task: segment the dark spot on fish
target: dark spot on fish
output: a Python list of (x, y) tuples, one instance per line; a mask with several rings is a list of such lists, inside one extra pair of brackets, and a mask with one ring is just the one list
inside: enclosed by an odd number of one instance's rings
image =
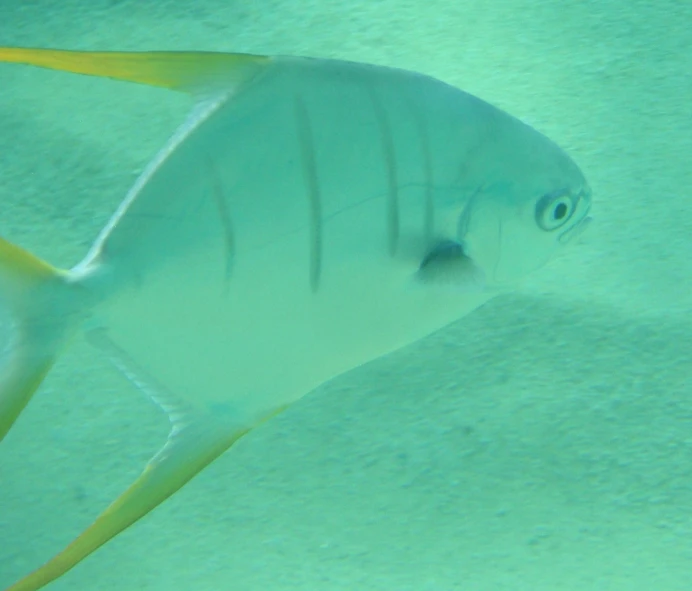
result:
[(451, 261), (465, 256), (462, 245), (460, 243), (450, 240), (444, 240), (437, 243), (426, 255), (420, 264), (419, 269), (422, 270), (434, 262), (438, 263)]

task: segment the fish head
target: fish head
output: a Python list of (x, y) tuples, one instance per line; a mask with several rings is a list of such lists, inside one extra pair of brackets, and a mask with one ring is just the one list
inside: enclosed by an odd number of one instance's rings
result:
[(529, 150), (525, 153), (508, 151), (489, 177), (481, 182), (466, 201), (457, 223), (457, 239), (465, 255), (484, 276), (486, 288), (501, 288), (511, 287), (550, 261), (558, 251), (583, 231), (590, 222), (591, 191), (581, 171), (569, 157), (551, 142), (539, 149)]

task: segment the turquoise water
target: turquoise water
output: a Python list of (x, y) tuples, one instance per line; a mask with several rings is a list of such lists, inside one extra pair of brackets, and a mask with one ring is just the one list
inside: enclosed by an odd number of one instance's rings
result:
[[(692, 143), (692, 4), (681, 2), (413, 1), (288, 3), (283, 0), (249, 4), (200, 0), (196, 2), (61, 2), (14, 2), (0, 6), (0, 44), (99, 49), (202, 49), (337, 57), (420, 70), (466, 89), (524, 119), (565, 147), (585, 171), (594, 191), (594, 223), (578, 245), (535, 276), (522, 291), (500, 297), (437, 335), (331, 382), (246, 438), (167, 502), (51, 586), (55, 589), (176, 589), (552, 590), (686, 590), (692, 588), (692, 343), (690, 336), (692, 219), (689, 203)], [(0, 234), (65, 267), (79, 260), (140, 169), (186, 113), (188, 100), (168, 92), (12, 66), (0, 66)], [(60, 549), (131, 482), (167, 435), (167, 419), (87, 347), (79, 343), (65, 355), (0, 448), (0, 587), (11, 583)]]

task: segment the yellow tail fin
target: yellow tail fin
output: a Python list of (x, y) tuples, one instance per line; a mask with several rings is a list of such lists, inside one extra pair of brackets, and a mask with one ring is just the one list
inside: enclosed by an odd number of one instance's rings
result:
[(0, 440), (2, 440), (30, 399), (51, 367), (66, 335), (68, 320), (65, 316), (53, 315), (51, 308), (51, 295), (66, 289), (65, 280), (67, 273), (53, 267), (20, 248), (0, 238)]

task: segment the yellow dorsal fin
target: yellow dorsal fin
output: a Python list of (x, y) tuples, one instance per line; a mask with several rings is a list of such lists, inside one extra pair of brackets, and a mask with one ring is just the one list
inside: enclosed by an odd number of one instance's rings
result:
[(88, 75), (105, 77), (192, 93), (231, 89), (250, 78), (271, 61), (269, 57), (256, 55), (206, 52), (97, 52), (18, 48), (0, 48), (0, 62), (18, 63)]

